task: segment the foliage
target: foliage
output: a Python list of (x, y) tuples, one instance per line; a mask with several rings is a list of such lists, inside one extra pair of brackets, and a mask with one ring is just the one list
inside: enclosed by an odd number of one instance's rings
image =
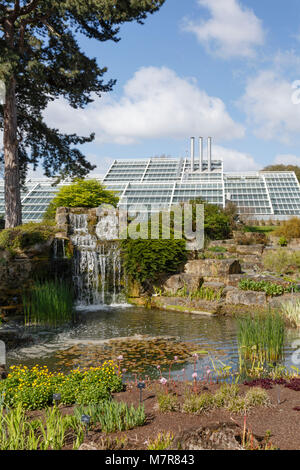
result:
[(44, 408), (52, 403), (54, 393), (61, 393), (61, 404), (70, 405), (79, 402), (87, 405), (91, 403), (99, 402), (110, 397), (111, 392), (121, 391), (123, 387), (121, 378), (118, 372), (118, 368), (111, 360), (105, 363), (100, 367), (87, 369), (83, 371), (73, 370), (70, 374), (56, 373), (52, 373), (45, 367), (35, 366), (29, 370), (26, 366), (11, 366), (8, 377), (5, 381), (0, 381), (0, 395), (4, 393), (4, 405), (10, 407), (16, 407), (20, 405), (25, 409), (40, 409)]
[[(8, 86), (13, 78), (16, 84), (16, 98), (18, 113), (18, 150), (21, 175), (23, 179), (29, 163), (36, 167), (41, 159), (46, 176), (61, 175), (76, 175), (83, 176), (94, 168), (79, 150), (78, 145), (94, 140), (94, 134), (86, 137), (81, 137), (74, 134), (62, 134), (55, 128), (49, 128), (44, 119), (44, 111), (53, 100), (63, 96), (73, 109), (83, 108), (105, 92), (110, 92), (115, 84), (113, 79), (104, 84), (103, 77), (108, 68), (98, 66), (96, 58), (90, 58), (81, 48), (77, 39), (78, 34), (101, 42), (110, 41), (119, 42), (118, 34), (122, 24), (134, 21), (142, 23), (148, 15), (158, 11), (165, 0), (92, 0), (85, 2), (78, 0), (47, 0), (27, 2), (15, 2), (9, 0), (1, 3), (0, 14), (0, 78)], [(0, 131), (3, 127), (3, 115), (4, 107), (0, 105)], [(4, 25), (9, 22), (11, 28), (4, 33)]]
[(293, 238), (300, 238), (300, 218), (296, 217), (294, 217), (286, 221), (283, 221), (282, 225), (275, 229), (274, 235), (282, 237), (285, 237), (287, 241), (291, 240)]
[(156, 451), (162, 450), (166, 450), (170, 449), (171, 446), (174, 439), (174, 435), (170, 432), (167, 433), (163, 432), (159, 433), (155, 439), (151, 440), (148, 441), (147, 450), (158, 450)]
[(269, 396), (267, 392), (258, 387), (254, 387), (246, 393), (245, 398), (245, 403), (247, 408), (257, 407), (264, 406), (266, 407), (271, 405), (270, 397)]
[(274, 172), (282, 172), (290, 171), (294, 171), (299, 182), (300, 180), (300, 167), (295, 165), (288, 165), (278, 164), (276, 165), (270, 165), (264, 168), (263, 171)]
[(182, 264), (186, 262), (187, 256), (185, 245), (185, 240), (176, 240), (172, 239), (166, 240), (147, 240), (141, 239), (135, 240), (129, 238), (121, 241), (122, 255), (124, 262), (124, 267), (127, 274), (132, 278), (142, 284), (153, 283), (153, 281), (158, 280), (161, 275), (173, 274), (177, 272)]
[(290, 252), (283, 248), (275, 250), (268, 250), (268, 253), (264, 254), (262, 258), (265, 269), (270, 270), (268, 271), (279, 273), (277, 274), (288, 273), (300, 269), (300, 251), (296, 251)]
[(211, 240), (220, 240), (224, 239), (229, 238), (231, 231), (232, 223), (232, 219), (230, 213), (226, 213), (226, 211), (220, 207), (216, 205), (208, 203), (201, 199), (196, 199), (189, 202), (192, 206), (192, 216), (193, 230), (197, 229), (196, 228), (196, 204), (204, 204), (204, 232), (206, 237)]
[(43, 282), (37, 281), (30, 292), (23, 294), (24, 317), (26, 325), (34, 324), (47, 325), (54, 327), (72, 321), (74, 316), (73, 304), (74, 298), (72, 286), (57, 280)]
[(84, 435), (81, 424), (72, 416), (62, 416), (57, 408), (47, 409), (45, 413), (45, 419), (37, 419), (29, 420), (24, 409), (19, 404), (16, 409), (6, 409), (4, 414), (3, 408), (0, 408), (0, 450), (60, 450), (65, 444), (67, 440), (70, 441), (71, 433), (75, 434), (75, 440), (72, 448), (77, 449), (83, 441)]
[(300, 327), (300, 300), (298, 299), (293, 300), (295, 301), (285, 302), (282, 306), (282, 313), (284, 317), (292, 327)]
[(214, 253), (223, 253), (227, 252), (227, 248), (222, 246), (212, 246), (214, 247), (210, 247), (206, 250)]
[(234, 234), (234, 239), (237, 244), (242, 245), (253, 245), (260, 244), (267, 245), (268, 241), (266, 234), (262, 232), (258, 232), (248, 231), (242, 230), (244, 231), (239, 231), (235, 233)]
[(213, 406), (214, 402), (214, 400), (213, 396), (209, 393), (202, 393), (198, 395), (194, 393), (185, 397), (185, 398), (182, 409), (184, 413), (191, 413), (198, 414), (209, 411)]
[(179, 407), (178, 398), (176, 395), (169, 393), (157, 393), (157, 398), (159, 409), (162, 413), (177, 411)]
[(288, 286), (285, 286), (263, 280), (261, 281), (256, 281), (252, 279), (242, 279), (239, 283), (239, 287), (241, 290), (252, 291), (265, 292), (269, 296), (279, 296), (285, 294), (283, 293), (288, 293), (293, 292), (298, 290), (297, 286), (293, 284)]
[(238, 327), (237, 335), (239, 350), (241, 361), (249, 359), (258, 361), (271, 363), (281, 358), (283, 353), (285, 327), (283, 317), (278, 313), (269, 313), (265, 315), (258, 315), (253, 318), (249, 315), (244, 318), (238, 319), (237, 325)]
[(23, 250), (31, 247), (36, 244), (45, 243), (54, 235), (54, 226), (50, 224), (46, 223), (35, 223), (31, 222), (14, 228), (2, 230), (0, 233), (0, 249)]
[(243, 227), (243, 231), (246, 233), (269, 233), (274, 231), (276, 227), (272, 226), (257, 226), (247, 225)]
[(129, 406), (124, 402), (108, 401), (104, 401), (95, 405), (91, 405), (87, 407), (80, 407), (75, 409), (75, 415), (79, 419), (83, 414), (91, 417), (91, 424), (99, 424), (102, 432), (108, 433), (132, 429), (138, 426), (142, 426), (145, 422), (146, 418), (144, 406), (140, 405), (136, 408), (133, 405)]
[(59, 207), (84, 207), (91, 208), (98, 207), (102, 204), (109, 204), (116, 207), (118, 203), (118, 199), (112, 191), (106, 190), (102, 184), (96, 180), (88, 180), (76, 179), (72, 184), (68, 185), (62, 186), (54, 198), (49, 205), (44, 215), (44, 220), (52, 219), (55, 217), (56, 209)]
[(288, 242), (285, 236), (281, 236), (283, 237), (280, 237), (278, 241), (278, 245), (282, 247), (286, 247), (288, 243)]

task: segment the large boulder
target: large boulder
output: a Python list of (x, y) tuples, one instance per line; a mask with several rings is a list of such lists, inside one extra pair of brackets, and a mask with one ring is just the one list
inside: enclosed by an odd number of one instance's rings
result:
[(266, 305), (267, 298), (265, 292), (245, 291), (237, 289), (231, 289), (226, 294), (226, 303), (236, 305), (244, 305), (248, 306), (255, 305), (263, 306)]
[(166, 292), (170, 294), (176, 294), (179, 289), (186, 287), (188, 294), (196, 290), (201, 286), (203, 282), (203, 278), (196, 274), (196, 275), (184, 273), (179, 274), (171, 276), (165, 283), (163, 287)]
[(271, 298), (269, 302), (270, 307), (276, 309), (280, 309), (287, 303), (291, 303), (295, 304), (299, 302), (300, 302), (300, 293), (293, 293), (289, 294), (284, 294), (284, 295)]
[(244, 450), (241, 444), (241, 432), (239, 427), (234, 423), (226, 422), (228, 423), (215, 423), (195, 429), (191, 429), (183, 431), (175, 438), (173, 445), (175, 449), (195, 451), (193, 450)]
[(197, 260), (189, 261), (185, 266), (185, 273), (193, 275), (201, 276), (205, 278), (222, 278), (232, 274), (237, 274), (241, 273), (241, 267), (239, 261), (234, 259), (224, 259), (220, 260), (214, 259), (207, 259), (203, 260)]

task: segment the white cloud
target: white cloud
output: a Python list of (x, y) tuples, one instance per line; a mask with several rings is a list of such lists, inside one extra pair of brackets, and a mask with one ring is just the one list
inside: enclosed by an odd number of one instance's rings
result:
[(264, 44), (265, 34), (263, 29), (261, 20), (255, 15), (253, 11), (245, 7), (237, 0), (198, 0), (199, 5), (209, 10), (211, 17), (206, 21), (201, 19), (197, 20), (186, 20), (183, 28), (187, 31), (195, 34), (199, 42), (205, 46), (209, 52), (213, 53), (225, 59), (235, 57), (251, 57), (255, 56), (255, 48)]
[(237, 150), (225, 148), (217, 145), (213, 145), (212, 151), (212, 155), (213, 159), (223, 159), (224, 167), (224, 171), (230, 172), (251, 171), (256, 171), (262, 168), (257, 164), (252, 156), (248, 154), (237, 151)]
[(46, 111), (45, 116), (48, 123), (66, 132), (75, 132), (82, 134), (96, 131), (96, 138), (98, 142), (111, 142), (125, 145), (134, 143), (142, 139), (165, 138), (185, 138), (191, 135), (211, 135), (218, 139), (234, 139), (243, 137), (245, 132), (244, 127), (233, 121), (226, 109), (224, 102), (216, 97), (211, 97), (199, 88), (195, 79), (181, 78), (172, 70), (168, 68), (145, 67), (137, 71), (133, 77), (125, 84), (123, 96), (119, 99), (111, 97), (96, 98), (95, 102), (83, 110), (75, 110), (69, 107), (66, 101), (61, 99), (50, 104)]
[(275, 139), (288, 144), (300, 131), (300, 106), (293, 103), (292, 98), (295, 91), (292, 88), (292, 83), (281, 74), (272, 70), (260, 71), (258, 75), (248, 81), (245, 93), (239, 104), (248, 116), (248, 121), (253, 125), (255, 134), (259, 137), (268, 140)]
[(278, 155), (275, 157), (274, 164), (293, 165), (300, 166), (300, 157), (292, 154), (281, 154), (283, 155)]

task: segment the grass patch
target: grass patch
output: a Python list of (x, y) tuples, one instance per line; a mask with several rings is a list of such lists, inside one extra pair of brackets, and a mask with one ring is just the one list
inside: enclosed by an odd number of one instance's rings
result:
[(179, 405), (177, 396), (170, 393), (159, 393), (157, 394), (157, 398), (159, 409), (159, 411), (163, 413), (176, 411), (179, 409)]
[(296, 327), (294, 328), (300, 327), (300, 301), (299, 299), (292, 302), (287, 302), (282, 305), (282, 313), (284, 317), (292, 327)]
[(163, 432), (159, 433), (155, 439), (151, 440), (148, 441), (147, 450), (168, 450), (171, 446), (173, 442), (174, 438), (174, 435), (170, 432), (167, 433)]
[(184, 413), (188, 413), (199, 414), (210, 411), (214, 406), (214, 398), (211, 394), (207, 393), (203, 393), (199, 395), (193, 393), (193, 394), (190, 395), (186, 397), (183, 405), (182, 410)]
[(244, 232), (258, 233), (269, 233), (274, 231), (278, 228), (275, 226), (248, 226), (244, 227)]

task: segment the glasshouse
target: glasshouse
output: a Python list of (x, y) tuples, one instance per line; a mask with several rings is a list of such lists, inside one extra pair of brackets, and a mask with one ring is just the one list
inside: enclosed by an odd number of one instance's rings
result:
[[(200, 198), (214, 204), (224, 207), (228, 201), (235, 203), (240, 214), (247, 214), (259, 219), (282, 219), (300, 215), (300, 185), (294, 172), (268, 172), (264, 171), (236, 173), (223, 172), (223, 160), (213, 160), (211, 149), (211, 139), (208, 139), (207, 152), (207, 158), (203, 159), (203, 139), (199, 138), (199, 155), (195, 157), (195, 138), (191, 139), (191, 158), (183, 158), (179, 159), (163, 157), (158, 157), (147, 159), (115, 160), (105, 176), (95, 176), (110, 190), (115, 191), (120, 198), (120, 206), (127, 204), (136, 208), (151, 210), (168, 209), (174, 204)], [(48, 205), (60, 187), (71, 182), (66, 180), (57, 185), (53, 185), (54, 180), (29, 178), (26, 182), (22, 193), (23, 221), (40, 221)], [(4, 183), (0, 180), (0, 214), (4, 214)]]

